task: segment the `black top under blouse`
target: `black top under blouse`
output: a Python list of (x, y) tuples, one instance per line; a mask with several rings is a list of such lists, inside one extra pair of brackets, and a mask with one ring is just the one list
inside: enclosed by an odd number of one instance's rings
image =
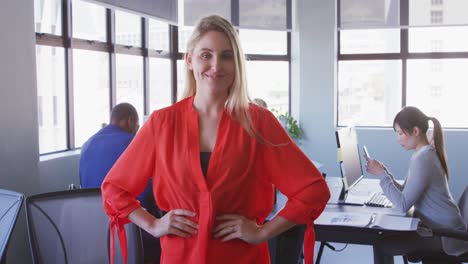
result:
[(210, 159), (211, 155), (212, 152), (200, 152), (200, 159), (202, 171), (204, 176), (206, 177), (207, 172)]

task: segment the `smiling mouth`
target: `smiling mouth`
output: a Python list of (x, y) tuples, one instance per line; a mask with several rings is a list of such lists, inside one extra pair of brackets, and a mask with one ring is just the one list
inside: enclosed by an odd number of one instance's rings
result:
[(224, 75), (204, 75), (208, 78), (213, 79), (219, 79), (224, 77)]

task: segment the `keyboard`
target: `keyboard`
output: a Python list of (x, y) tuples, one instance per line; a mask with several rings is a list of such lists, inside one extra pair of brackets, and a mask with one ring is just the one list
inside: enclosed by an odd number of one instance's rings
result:
[(366, 206), (381, 207), (390, 207), (394, 206), (392, 204), (384, 194), (380, 192), (375, 192), (377, 193), (373, 193), (370, 197), (365, 203)]

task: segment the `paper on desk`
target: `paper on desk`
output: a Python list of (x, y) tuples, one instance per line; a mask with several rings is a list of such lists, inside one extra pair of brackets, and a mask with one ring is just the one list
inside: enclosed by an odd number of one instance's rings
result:
[(315, 222), (315, 224), (322, 225), (327, 225), (348, 226), (365, 227), (370, 223), (372, 214), (353, 213), (347, 212), (326, 212), (325, 210)]
[(412, 231), (416, 230), (419, 223), (419, 219), (417, 218), (408, 217), (392, 215), (377, 215), (375, 222), (372, 226), (372, 227), (385, 229), (391, 230), (406, 231)]
[(409, 231), (416, 230), (419, 221), (420, 220), (416, 218), (388, 215), (365, 213), (337, 212), (326, 212), (325, 210), (315, 222), (315, 224), (322, 225), (350, 226), (361, 227), (365, 227), (381, 229), (404, 231)]

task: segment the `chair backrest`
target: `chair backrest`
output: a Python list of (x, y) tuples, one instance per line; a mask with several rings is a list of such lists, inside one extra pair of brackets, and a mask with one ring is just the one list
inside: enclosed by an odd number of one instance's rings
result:
[(464, 191), (461, 196), (458, 202), (458, 206), (465, 223), (465, 227), (466, 225), (468, 228), (468, 186), (466, 186)]
[[(81, 263), (110, 263), (110, 245), (109, 220), (103, 209), (102, 200), (100, 189), (78, 189), (37, 195), (26, 198), (27, 223), (33, 263), (66, 263), (70, 264)], [(133, 223), (126, 226), (129, 264), (143, 262), (143, 249), (140, 231)], [(118, 240), (115, 234), (115, 263), (123, 263)]]
[(18, 218), (18, 214), (21, 208), (24, 197), (23, 194), (7, 190), (0, 189), (0, 264), (4, 260), (10, 236)]

